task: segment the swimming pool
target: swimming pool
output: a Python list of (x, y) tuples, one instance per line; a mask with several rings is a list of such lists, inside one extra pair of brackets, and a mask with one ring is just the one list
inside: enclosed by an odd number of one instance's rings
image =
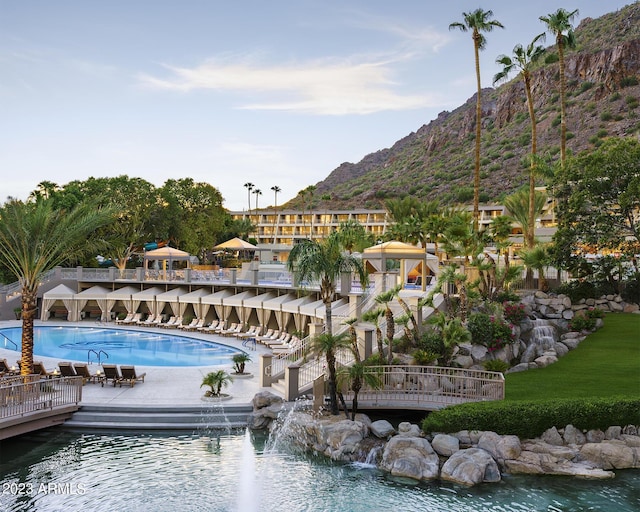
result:
[[(145, 366), (201, 366), (228, 365), (232, 360), (232, 355), (242, 351), (229, 346), (179, 335), (121, 329), (74, 327), (34, 327), (34, 357), (51, 357), (65, 360), (97, 363), (99, 355), (101, 363), (118, 364), (129, 364)], [(20, 346), (22, 331), (21, 327), (0, 329), (0, 333)]]

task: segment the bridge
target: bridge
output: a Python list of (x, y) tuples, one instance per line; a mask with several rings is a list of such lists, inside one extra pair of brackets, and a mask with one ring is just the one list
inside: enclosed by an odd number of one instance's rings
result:
[(82, 377), (63, 377), (47, 379), (42, 379), (40, 375), (0, 377), (0, 440), (47, 427), (61, 424), (79, 409), (82, 393)]

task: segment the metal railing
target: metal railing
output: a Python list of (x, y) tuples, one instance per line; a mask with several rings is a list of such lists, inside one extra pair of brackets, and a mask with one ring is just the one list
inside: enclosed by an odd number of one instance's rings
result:
[[(372, 389), (365, 384), (358, 394), (359, 404), (378, 404), (397, 403), (419, 406), (429, 405), (443, 406), (467, 402), (498, 400), (504, 399), (505, 385), (503, 373), (468, 369), (427, 366), (370, 366), (365, 370), (377, 374), (382, 382), (381, 389)], [(353, 400), (353, 392), (345, 391), (345, 400)]]
[(77, 404), (81, 401), (82, 393), (82, 377), (64, 377), (45, 379), (38, 375), (29, 375), (4, 378), (0, 380), (0, 420), (25, 415), (36, 411), (49, 410), (62, 406)]

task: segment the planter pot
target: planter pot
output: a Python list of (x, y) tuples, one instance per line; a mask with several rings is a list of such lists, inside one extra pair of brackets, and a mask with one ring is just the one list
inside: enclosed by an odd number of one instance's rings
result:
[(202, 395), (201, 400), (208, 403), (217, 403), (230, 400), (234, 397), (228, 394), (222, 394), (219, 396), (203, 396)]
[(230, 374), (234, 379), (241, 378), (239, 379), (246, 378), (252, 378), (253, 376), (253, 374), (248, 372), (240, 373), (236, 373), (234, 372)]

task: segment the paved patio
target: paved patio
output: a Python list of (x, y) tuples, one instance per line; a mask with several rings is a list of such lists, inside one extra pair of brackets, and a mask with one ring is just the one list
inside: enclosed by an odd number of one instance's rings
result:
[[(136, 366), (137, 373), (146, 373), (145, 383), (138, 383), (133, 387), (126, 386), (120, 387), (87, 383), (83, 388), (82, 405), (88, 405), (188, 405), (192, 406), (204, 404), (201, 398), (208, 387), (200, 387), (204, 375), (212, 371), (223, 369), (232, 374), (232, 364), (220, 366), (166, 367)], [(252, 360), (246, 364), (245, 371), (250, 373), (251, 377), (233, 377), (233, 382), (222, 392), (230, 394), (232, 398), (224, 403), (231, 404), (249, 404), (256, 393), (262, 390), (271, 390), (271, 388), (260, 388), (258, 375), (259, 355), (270, 353), (270, 349), (258, 344), (255, 351), (242, 346), (242, 341), (232, 337), (227, 337), (198, 333), (177, 331), (181, 335), (220, 343), (248, 352)], [(36, 321), (36, 326), (97, 327), (109, 327), (167, 333), (166, 329), (153, 329), (131, 326), (115, 326), (111, 324), (99, 324), (88, 321), (75, 323), (67, 322)], [(11, 366), (20, 358), (20, 353), (12, 350), (0, 348), (0, 359), (5, 357)], [(53, 370), (61, 359), (34, 355), (34, 360), (43, 362), (47, 370)], [(20, 321), (0, 321), (0, 328), (21, 326)], [(94, 363), (90, 367), (93, 374), (100, 367)], [(170, 333), (177, 334), (174, 329)], [(83, 363), (87, 361), (75, 361)]]

